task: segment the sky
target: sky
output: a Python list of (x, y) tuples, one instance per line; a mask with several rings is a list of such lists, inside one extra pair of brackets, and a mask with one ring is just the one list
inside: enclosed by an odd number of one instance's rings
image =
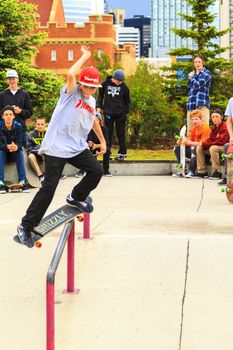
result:
[(117, 8), (121, 8), (125, 9), (126, 13), (126, 18), (131, 18), (135, 15), (139, 15), (150, 16), (150, 5), (151, 1), (149, 0), (108, 0), (109, 7)]

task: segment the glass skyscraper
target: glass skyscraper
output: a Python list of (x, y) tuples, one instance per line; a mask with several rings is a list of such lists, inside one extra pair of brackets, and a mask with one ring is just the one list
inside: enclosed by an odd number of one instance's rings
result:
[[(182, 13), (191, 15), (190, 5), (184, 0), (151, 0), (151, 47), (152, 57), (166, 57), (170, 49), (183, 47), (187, 47), (191, 49), (195, 49), (196, 47), (194, 42), (191, 38), (183, 39), (170, 30), (171, 28), (184, 29), (189, 29), (190, 23), (186, 22), (182, 17), (177, 14)], [(217, 0), (216, 4), (209, 8), (209, 12), (218, 14), (215, 20), (213, 24), (219, 31), (219, 5)]]
[(75, 22), (78, 26), (82, 25), (89, 20), (89, 15), (94, 14), (104, 14), (104, 0), (63, 0), (63, 4), (66, 22)]

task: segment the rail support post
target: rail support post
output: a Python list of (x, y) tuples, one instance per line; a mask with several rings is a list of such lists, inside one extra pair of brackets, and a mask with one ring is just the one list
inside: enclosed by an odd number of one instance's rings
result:
[(75, 221), (73, 220), (71, 229), (67, 243), (67, 289), (65, 290), (64, 291), (65, 294), (78, 294), (80, 290), (74, 288), (75, 264)]

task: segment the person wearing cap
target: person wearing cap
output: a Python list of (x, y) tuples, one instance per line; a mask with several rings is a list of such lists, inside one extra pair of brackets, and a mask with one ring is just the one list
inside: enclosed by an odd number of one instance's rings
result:
[(123, 160), (127, 157), (126, 134), (126, 126), (127, 114), (130, 109), (130, 96), (129, 89), (124, 82), (125, 78), (124, 72), (120, 69), (114, 71), (113, 76), (108, 76), (104, 82), (103, 81), (102, 86), (99, 90), (99, 93), (97, 101), (97, 113), (103, 111), (104, 117), (105, 126), (108, 128), (109, 132), (110, 152), (111, 150), (113, 133), (114, 129), (114, 124), (116, 127), (116, 131), (118, 142), (119, 149), (118, 152), (117, 160)]
[[(59, 99), (52, 116), (43, 141), (40, 147), (39, 154), (43, 155), (45, 163), (45, 177), (41, 187), (35, 196), (28, 208), (17, 229), (18, 235), (21, 243), (31, 248), (34, 245), (31, 233), (34, 227), (38, 225), (44, 215), (52, 200), (66, 162), (79, 169), (86, 171), (86, 175), (82, 179), (72, 190), (66, 198), (66, 203), (71, 206), (79, 208), (83, 212), (93, 212), (93, 207), (89, 195), (91, 191), (96, 188), (103, 174), (103, 170), (100, 164), (90, 151), (86, 140), (89, 132), (92, 128), (100, 141), (100, 148), (97, 154), (104, 154), (106, 151), (106, 143), (98, 121), (95, 117), (95, 100), (93, 96), (97, 88), (101, 86), (100, 81), (100, 74), (96, 68), (92, 67), (81, 68), (92, 55), (86, 46), (81, 46), (81, 56), (69, 69), (67, 75), (67, 83), (61, 90)], [(78, 85), (76, 80), (78, 75)]]
[(0, 122), (0, 194), (6, 193), (6, 188), (4, 184), (4, 171), (6, 159), (11, 162), (16, 162), (17, 169), (19, 181), (19, 184), (23, 184), (23, 192), (29, 192), (29, 189), (27, 183), (23, 152), (22, 149), (22, 127), (15, 119), (15, 112), (13, 107), (7, 104), (1, 111), (2, 120)]
[(209, 138), (206, 140), (201, 142), (198, 146), (196, 151), (197, 159), (197, 171), (195, 175), (196, 178), (203, 178), (208, 177), (205, 155), (211, 156), (210, 157), (212, 168), (212, 175), (208, 178), (212, 180), (217, 180), (222, 178), (222, 174), (220, 170), (221, 163), (220, 159), (220, 155), (224, 152), (224, 145), (229, 142), (229, 135), (226, 124), (223, 120), (224, 115), (221, 109), (214, 109), (211, 114), (211, 119), (213, 124)]
[(205, 64), (204, 57), (198, 53), (194, 55), (193, 60), (194, 70), (188, 74), (188, 90), (187, 113), (187, 132), (188, 136), (192, 125), (190, 118), (190, 113), (194, 110), (199, 109), (202, 111), (204, 124), (205, 123), (209, 125), (209, 118), (210, 114), (209, 109), (210, 109), (209, 94), (212, 78), (212, 75), (210, 71), (204, 67), (204, 62)]
[(23, 139), (22, 144), (26, 149), (26, 137), (27, 139), (26, 131), (26, 127), (25, 120), (31, 117), (33, 111), (32, 108), (32, 103), (30, 97), (28, 93), (25, 89), (22, 89), (18, 86), (19, 78), (18, 74), (16, 70), (11, 69), (6, 72), (6, 76), (7, 80), (8, 88), (4, 90), (0, 93), (0, 110), (7, 105), (10, 105), (14, 107), (16, 121), (19, 122), (22, 126), (23, 135)]
[[(109, 141), (108, 130), (106, 126), (102, 125), (103, 119), (102, 120), (102, 115), (98, 112), (96, 112), (96, 117), (98, 120), (100, 124), (102, 132), (104, 136), (106, 143), (106, 152), (107, 153), (103, 154), (103, 165), (104, 173), (103, 175), (107, 177), (112, 177), (112, 175), (109, 170), (110, 150), (109, 145)], [(89, 147), (94, 155), (96, 155), (97, 150), (99, 150), (100, 146), (100, 142), (97, 136), (94, 131), (95, 130), (91, 130), (89, 134), (87, 139)]]

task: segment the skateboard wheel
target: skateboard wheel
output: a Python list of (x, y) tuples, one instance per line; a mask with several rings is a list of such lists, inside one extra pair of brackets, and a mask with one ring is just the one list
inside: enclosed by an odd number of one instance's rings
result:
[(231, 188), (227, 188), (226, 190), (229, 194), (230, 192), (231, 194), (232, 190)]
[(41, 248), (42, 247), (42, 243), (38, 241), (35, 243), (36, 248)]
[(225, 192), (227, 190), (225, 188), (221, 188), (221, 192)]
[(78, 217), (77, 215), (77, 218), (79, 222), (83, 222), (84, 218), (83, 219), (83, 215), (79, 215)]

